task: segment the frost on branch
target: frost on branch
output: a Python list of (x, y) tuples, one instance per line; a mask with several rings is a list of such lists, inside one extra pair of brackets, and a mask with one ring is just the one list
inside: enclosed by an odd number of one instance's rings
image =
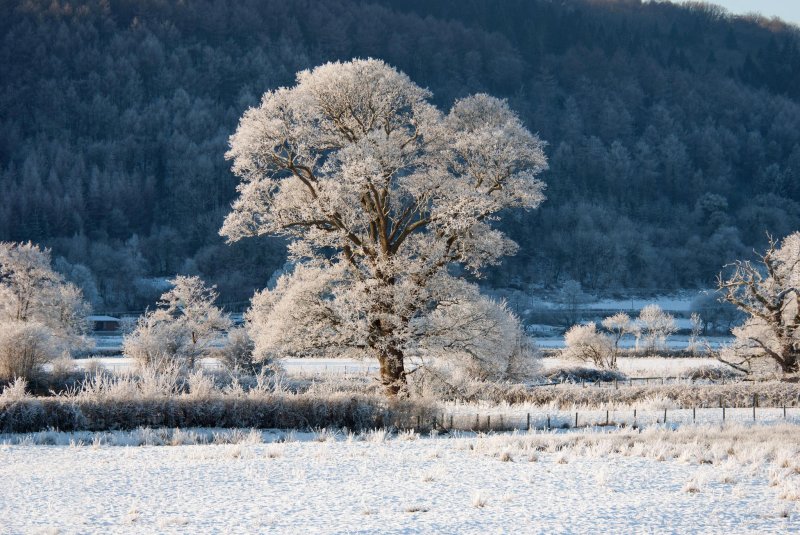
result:
[(724, 299), (749, 315), (744, 324), (732, 330), (736, 339), (733, 345), (722, 357), (725, 362), (745, 371), (750, 369), (755, 359), (767, 359), (773, 362), (785, 373), (794, 373), (800, 371), (800, 231), (785, 237), (781, 244), (771, 238), (769, 247), (756, 264), (746, 261), (739, 261), (732, 265), (733, 271), (729, 278), (718, 277), (718, 285)]
[[(463, 98), (445, 115), (429, 102), (430, 93), (381, 61), (370, 59), (328, 64), (298, 74), (296, 86), (266, 92), (259, 107), (247, 110), (231, 140), (227, 156), (240, 179), (239, 195), (220, 232), (232, 241), (265, 233), (289, 238), (289, 252), (298, 267), (273, 290), (256, 295), (250, 316), (253, 324), (262, 324), (255, 336), (256, 352), (271, 351), (302, 354), (351, 351), (374, 355), (381, 364), (382, 379), (390, 395), (398, 394), (405, 385), (404, 357), (418, 344), (420, 322), (449, 300), (466, 299), (466, 295), (444, 295), (449, 283), (448, 267), (457, 263), (474, 273), (516, 251), (516, 244), (491, 225), (501, 211), (510, 208), (532, 209), (543, 201), (544, 184), (535, 177), (547, 167), (542, 142), (524, 127), (505, 102), (484, 94)], [(282, 320), (273, 326), (255, 318), (265, 314)]]

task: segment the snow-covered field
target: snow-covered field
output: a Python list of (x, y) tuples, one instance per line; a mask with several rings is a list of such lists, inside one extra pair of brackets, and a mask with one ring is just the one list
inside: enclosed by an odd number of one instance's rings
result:
[(313, 439), (263, 444), (280, 436), (276, 433), (242, 434), (243, 440), (233, 444), (124, 447), (105, 445), (98, 439), (86, 446), (35, 446), (29, 438), (21, 444), (0, 446), (0, 530), (4, 533), (500, 533), (756, 533), (800, 531), (800, 517), (794, 507), (800, 491), (797, 481), (797, 448), (800, 426), (688, 427), (675, 431), (653, 428), (640, 434), (630, 431), (422, 438), (409, 434), (391, 437), (380, 431), (357, 437), (322, 433)]

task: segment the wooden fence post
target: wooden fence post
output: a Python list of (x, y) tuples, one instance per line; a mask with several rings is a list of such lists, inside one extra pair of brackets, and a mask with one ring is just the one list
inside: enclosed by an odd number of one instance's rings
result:
[(531, 429), (531, 418), (530, 413), (527, 413), (527, 431), (530, 431)]
[(693, 422), (696, 422), (696, 407), (693, 407)]
[(576, 412), (575, 415), (575, 423), (574, 427), (577, 428), (578, 426), (578, 412)]

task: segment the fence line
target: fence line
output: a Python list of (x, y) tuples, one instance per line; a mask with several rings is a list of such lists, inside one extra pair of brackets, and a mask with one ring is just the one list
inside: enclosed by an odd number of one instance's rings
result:
[(435, 430), (441, 432), (459, 431), (490, 432), (571, 429), (582, 429), (600, 427), (612, 427), (637, 429), (649, 425), (684, 425), (700, 423), (752, 422), (773, 423), (783, 421), (800, 423), (800, 406), (760, 407), (757, 395), (750, 407), (734, 407), (722, 405), (718, 407), (697, 407), (677, 409), (649, 409), (641, 410), (636, 408), (624, 410), (604, 409), (576, 411), (553, 411), (542, 413), (477, 412), (473, 413), (445, 411), (435, 415), (415, 415), (406, 420), (392, 422), (395, 428), (421, 432)]

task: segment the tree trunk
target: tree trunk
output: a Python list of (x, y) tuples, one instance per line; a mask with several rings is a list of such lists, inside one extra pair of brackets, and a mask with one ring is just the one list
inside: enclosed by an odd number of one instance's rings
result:
[(396, 348), (390, 348), (379, 353), (378, 358), (380, 366), (380, 373), (381, 381), (388, 396), (393, 398), (407, 394), (407, 388), (406, 373), (404, 367), (404, 361), (402, 351)]
[(785, 349), (782, 356), (782, 361), (779, 363), (784, 373), (795, 373), (800, 371), (800, 350), (794, 348), (790, 346)]

